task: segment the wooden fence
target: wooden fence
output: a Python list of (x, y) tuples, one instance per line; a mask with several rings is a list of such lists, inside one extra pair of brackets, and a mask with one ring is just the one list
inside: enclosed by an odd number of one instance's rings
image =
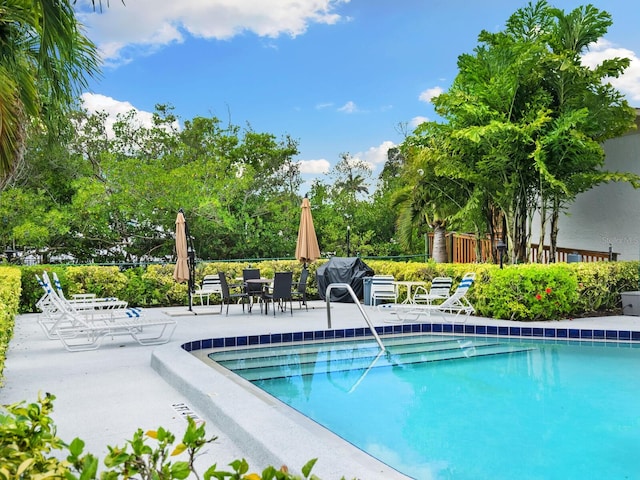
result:
[[(491, 243), (490, 239), (478, 239), (474, 235), (453, 233), (447, 233), (446, 238), (446, 249), (449, 263), (466, 263), (489, 262), (498, 257)], [(579, 261), (586, 262), (609, 261), (616, 261), (619, 254), (611, 251), (597, 251), (557, 247), (554, 262), (569, 262)], [(546, 245), (541, 250), (538, 244), (532, 244), (528, 260), (532, 263), (550, 263), (550, 247)], [(429, 252), (433, 252), (433, 233), (429, 233)]]

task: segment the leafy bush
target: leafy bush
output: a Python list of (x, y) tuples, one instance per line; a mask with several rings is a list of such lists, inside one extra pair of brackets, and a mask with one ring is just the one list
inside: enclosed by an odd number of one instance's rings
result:
[[(71, 480), (89, 480), (99, 478), (103, 480), (138, 478), (142, 480), (163, 480), (184, 479), (192, 475), (200, 479), (200, 474), (195, 470), (194, 461), (204, 446), (216, 441), (216, 437), (206, 438), (204, 424), (198, 425), (189, 417), (187, 428), (180, 442), (176, 444), (176, 436), (162, 427), (144, 433), (139, 428), (123, 448), (108, 446), (109, 452), (104, 460), (104, 467), (98, 477), (99, 459), (90, 453), (84, 453), (84, 442), (76, 437), (69, 445), (56, 435), (56, 427), (50, 416), (53, 409), (54, 395), (47, 394), (43, 397), (39, 396), (38, 402), (26, 405), (22, 402), (0, 409), (0, 480), (36, 478), (57, 478)], [(203, 479), (285, 480), (320, 479), (310, 473), (317, 459), (310, 460), (301, 470), (303, 477), (290, 473), (285, 465), (279, 469), (269, 466), (261, 474), (249, 473), (249, 466), (245, 459), (233, 461), (230, 465), (231, 471), (219, 470), (215, 464), (205, 470)], [(154, 441), (156, 445), (150, 445), (147, 441)]]
[(632, 262), (612, 262), (578, 263), (569, 264), (568, 268), (575, 273), (578, 280), (578, 298), (574, 306), (573, 314), (577, 316), (599, 312), (613, 311), (621, 305), (621, 292), (638, 290), (639, 272), (640, 262), (634, 261)]
[[(621, 291), (638, 290), (639, 262), (607, 262), (540, 265), (510, 265), (502, 269), (492, 264), (443, 264), (366, 259), (366, 263), (378, 274), (391, 274), (398, 280), (430, 281), (437, 276), (451, 276), (454, 280), (454, 288), (466, 272), (473, 271), (477, 275), (475, 284), (468, 294), (479, 315), (493, 318), (527, 320), (546, 320), (619, 311)], [(116, 296), (134, 306), (156, 306), (185, 305), (187, 301), (187, 283), (176, 283), (173, 278), (173, 264), (133, 268), (122, 272), (116, 267), (82, 266), (44, 266), (22, 267), (22, 292), (19, 312), (35, 312), (35, 303), (42, 294), (33, 274), (40, 274), (44, 268), (57, 272), (68, 294), (89, 292), (104, 296)], [(231, 279), (242, 276), (242, 269), (250, 265), (246, 262), (210, 262), (198, 264), (196, 271), (196, 284), (200, 283), (205, 275), (222, 271)], [(303, 266), (295, 260), (270, 260), (250, 264), (259, 269), (265, 277), (277, 271), (292, 271), (297, 279)], [(309, 265), (308, 297), (312, 299), (318, 296), (315, 272), (325, 259)], [(401, 291), (401, 302), (407, 293)], [(551, 289), (553, 296), (547, 294), (547, 288)]]
[(14, 320), (19, 308), (21, 285), (21, 273), (19, 269), (14, 267), (0, 267), (0, 379), (1, 379), (9, 343), (13, 334)]
[[(37, 311), (35, 305), (43, 293), (34, 276), (40, 276), (43, 271), (56, 272), (67, 295), (83, 293), (93, 293), (98, 296), (115, 297), (128, 302), (132, 306), (151, 307), (177, 305), (186, 305), (188, 296), (187, 283), (176, 283), (173, 278), (174, 264), (166, 264), (132, 268), (122, 271), (117, 266), (74, 266), (52, 265), (25, 266), (20, 267), (23, 279), (19, 313), (32, 313)], [(242, 268), (249, 267), (247, 262), (212, 262), (197, 264), (195, 283), (200, 284), (205, 275), (223, 272), (230, 278), (242, 277)], [(295, 278), (299, 277), (302, 267), (299, 262), (290, 260), (260, 262), (251, 265), (261, 269), (263, 276), (269, 276), (278, 271), (293, 271)], [(317, 264), (309, 265), (310, 272), (307, 292), (310, 299), (318, 292), (315, 286), (315, 270)]]
[(575, 273), (568, 269), (563, 265), (538, 265), (533, 264), (513, 266), (504, 269), (494, 268), (487, 272), (490, 277), (476, 283), (475, 307), (479, 315), (502, 319), (526, 321), (547, 320), (555, 320), (569, 316), (573, 309), (578, 297), (578, 284)]

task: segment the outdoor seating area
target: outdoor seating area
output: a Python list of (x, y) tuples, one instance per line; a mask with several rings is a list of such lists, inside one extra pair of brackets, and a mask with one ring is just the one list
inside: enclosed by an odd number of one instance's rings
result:
[(97, 298), (90, 294), (68, 300), (64, 294), (59, 279), (55, 277), (56, 289), (52, 287), (48, 273), (44, 271), (41, 278), (36, 277), (43, 290), (43, 294), (36, 304), (41, 313), (38, 321), (48, 339), (59, 339), (67, 351), (79, 351), (94, 350), (100, 347), (103, 337), (130, 336), (141, 345), (155, 345), (169, 342), (176, 327), (176, 321), (168, 317), (159, 317), (147, 318), (141, 309), (128, 307), (127, 303), (114, 298)]
[(244, 269), (242, 279), (238, 279), (238, 283), (229, 283), (224, 272), (219, 272), (218, 277), (221, 290), (221, 305), (220, 314), (226, 304), (225, 315), (229, 315), (229, 305), (242, 305), (242, 312), (252, 313), (255, 304), (260, 305), (260, 312), (267, 313), (271, 305), (274, 316), (277, 308), (283, 313), (287, 310), (286, 305), (288, 301), (290, 314), (293, 315), (293, 300), (298, 301), (300, 310), (304, 307), (308, 310), (306, 293), (308, 277), (308, 269), (303, 269), (298, 282), (294, 284), (293, 277), (293, 272), (275, 272), (274, 278), (266, 278), (261, 276), (259, 269)]
[[(475, 313), (475, 309), (466, 295), (475, 280), (475, 272), (468, 272), (461, 280), (453, 294), (444, 297), (445, 290), (440, 295), (436, 292), (440, 290), (434, 290), (434, 296), (429, 298), (430, 293), (425, 296), (426, 303), (387, 304), (379, 307), (387, 308), (392, 312), (396, 314), (394, 319), (389, 319), (388, 322), (393, 323), (401, 323), (405, 321), (415, 321), (424, 315), (430, 316), (432, 313), (439, 314), (443, 319), (454, 321), (461, 318), (464, 323), (471, 314)], [(446, 288), (447, 281), (439, 281), (435, 288), (444, 290)], [(448, 317), (444, 314), (454, 315), (454, 317)]]

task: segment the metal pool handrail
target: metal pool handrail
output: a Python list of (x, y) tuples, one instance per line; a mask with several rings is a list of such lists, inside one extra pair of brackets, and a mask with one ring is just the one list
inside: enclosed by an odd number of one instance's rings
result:
[(326, 293), (327, 316), (328, 328), (331, 328), (330, 295), (331, 290), (335, 288), (344, 288), (349, 292), (354, 302), (358, 307), (370, 330), (382, 351), (387, 351), (383, 344), (372, 323), (367, 315), (350, 285), (345, 283), (332, 283), (327, 286)]

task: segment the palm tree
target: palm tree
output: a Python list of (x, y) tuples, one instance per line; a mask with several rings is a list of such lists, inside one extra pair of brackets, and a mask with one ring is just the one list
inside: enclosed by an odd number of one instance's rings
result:
[(362, 173), (370, 171), (364, 162), (353, 158), (349, 153), (342, 153), (340, 162), (336, 165), (335, 170), (342, 177), (334, 183), (335, 188), (344, 193), (351, 198), (355, 199), (357, 195), (367, 195), (369, 192), (366, 182), (368, 181)]
[(87, 77), (95, 75), (98, 71), (99, 61), (95, 45), (82, 33), (69, 0), (4, 0), (0, 6), (0, 190), (4, 187), (22, 161), (27, 127), (32, 124), (46, 129), (53, 137), (59, 124), (76, 100), (78, 92), (87, 86)]
[(440, 204), (431, 201), (428, 188), (419, 184), (398, 191), (394, 199), (394, 205), (400, 207), (397, 224), (397, 231), (401, 244), (411, 247), (416, 236), (416, 232), (424, 231), (427, 227), (433, 229), (434, 235), (434, 241), (431, 256), (436, 263), (446, 263), (448, 259), (446, 249), (446, 230), (448, 219), (446, 213), (438, 208)]

